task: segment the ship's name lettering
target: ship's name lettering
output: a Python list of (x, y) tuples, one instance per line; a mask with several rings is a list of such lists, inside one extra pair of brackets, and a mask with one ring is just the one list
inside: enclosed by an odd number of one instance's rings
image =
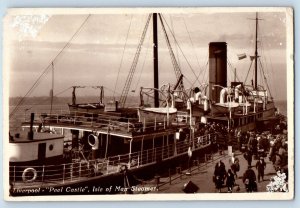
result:
[(57, 188), (53, 187), (49, 187), (49, 193), (62, 193), (63, 191), (63, 187)]
[(88, 189), (88, 187), (86, 186), (84, 187), (75, 187), (77, 188), (68, 187), (66, 188), (66, 192), (72, 192), (75, 193), (73, 192), (79, 193), (83, 193), (87, 191)]

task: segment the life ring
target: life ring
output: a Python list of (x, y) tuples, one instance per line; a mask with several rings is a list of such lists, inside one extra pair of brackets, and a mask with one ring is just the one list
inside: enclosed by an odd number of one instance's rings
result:
[(93, 134), (90, 134), (88, 137), (88, 143), (92, 148), (93, 150), (97, 150), (99, 146), (99, 140), (97, 136)]
[[(32, 182), (36, 180), (37, 176), (37, 171), (33, 168), (26, 168), (23, 172), (22, 176), (22, 180), (25, 182)], [(30, 173), (30, 175), (33, 175), (32, 178), (28, 178), (28, 173)]]

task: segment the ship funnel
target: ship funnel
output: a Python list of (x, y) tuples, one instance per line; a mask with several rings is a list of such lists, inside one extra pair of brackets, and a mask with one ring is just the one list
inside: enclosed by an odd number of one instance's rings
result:
[[(220, 96), (220, 92), (222, 89), (222, 87), (227, 87), (227, 43), (225, 42), (212, 42), (210, 43), (209, 44), (209, 99), (214, 103), (218, 103), (219, 101)], [(220, 86), (215, 86), (218, 85)]]

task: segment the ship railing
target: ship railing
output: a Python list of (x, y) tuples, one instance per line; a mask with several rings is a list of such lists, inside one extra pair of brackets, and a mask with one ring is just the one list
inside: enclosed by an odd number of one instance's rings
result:
[[(102, 127), (104, 128), (109, 127), (110, 129), (119, 130), (124, 130), (128, 132), (131, 132), (136, 130), (142, 125), (139, 125), (138, 120), (137, 118), (122, 118), (114, 116), (107, 115), (95, 116), (97, 115), (90, 113), (85, 113), (89, 115), (90, 116), (83, 115), (80, 113), (75, 112), (75, 113), (71, 115), (68, 111), (64, 112), (61, 112), (57, 114), (37, 114), (36, 117), (35, 122), (37, 123), (50, 124), (48, 125), (55, 124), (61, 124), (78, 125), (88, 127)], [(25, 122), (28, 121), (29, 120), (25, 120)]]
[(80, 115), (74, 115), (72, 116), (64, 114), (50, 114), (52, 115), (43, 116), (42, 121), (35, 120), (35, 122), (42, 123), (47, 126), (49, 124), (51, 127), (51, 124), (78, 125), (85, 127), (91, 127), (108, 128), (111, 130), (130, 132), (145, 132), (162, 129), (166, 129), (177, 124), (175, 119), (168, 127), (166, 118), (158, 119), (154, 121), (140, 122), (136, 119), (127, 119), (127, 122), (119, 121), (109, 117), (101, 117), (95, 118), (91, 117), (87, 117)]
[[(116, 166), (120, 166), (126, 164), (131, 168), (134, 167), (139, 167), (139, 166), (167, 159), (173, 156), (175, 156), (175, 145), (170, 143), (167, 145), (161, 146), (143, 150), (131, 153), (132, 154), (119, 155), (111, 157), (108, 158), (110, 166), (111, 165)], [(176, 153), (179, 154), (186, 153), (189, 147), (194, 143), (194, 148), (200, 148), (202, 147), (210, 144), (214, 138), (214, 135), (202, 135), (204, 136), (200, 136), (193, 138), (194, 142), (191, 140), (177, 141), (176, 143)]]
[[(126, 154), (109, 157), (105, 159), (87, 160), (75, 160), (71, 163), (56, 165), (32, 166), (10, 166), (9, 169), (10, 182), (14, 187), (19, 185), (23, 187), (39, 184), (65, 184), (63, 183), (78, 181), (86, 178), (115, 173), (120, 172), (121, 167), (125, 165), (129, 168), (135, 168), (152, 163), (158, 162), (170, 158), (179, 154), (186, 154), (188, 149), (193, 143), (195, 149), (208, 145), (215, 139), (214, 134), (199, 136), (191, 140), (176, 141), (176, 149), (174, 143), (141, 151), (134, 152), (130, 154)], [(23, 172), (29, 172), (26, 174)]]
[(77, 181), (83, 178), (88, 178), (107, 173), (108, 161), (98, 160), (91, 160), (87, 161), (75, 162), (57, 165), (32, 166), (10, 166), (9, 170), (10, 178), (10, 183), (15, 186), (19, 185), (24, 187), (41, 183), (50, 184), (63, 184), (67, 182)]

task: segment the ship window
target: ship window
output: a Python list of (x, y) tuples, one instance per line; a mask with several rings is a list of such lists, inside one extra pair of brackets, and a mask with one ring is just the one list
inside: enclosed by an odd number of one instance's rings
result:
[(50, 146), (49, 144), (49, 150), (52, 151), (54, 147), (52, 143)]

